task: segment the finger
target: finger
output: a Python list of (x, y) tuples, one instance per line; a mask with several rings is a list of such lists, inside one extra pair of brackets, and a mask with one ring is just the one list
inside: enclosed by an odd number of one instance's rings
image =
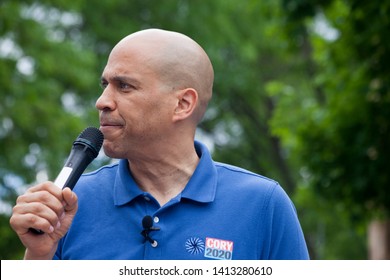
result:
[(46, 208), (52, 210), (57, 216), (61, 216), (63, 214), (64, 210), (62, 197), (59, 199), (51, 193), (47, 191), (35, 191), (37, 192), (32, 192), (24, 194), (18, 197), (16, 203), (17, 206), (25, 206), (25, 208), (20, 208), (26, 211), (30, 211), (30, 212), (38, 215), (45, 211)]
[(58, 228), (60, 225), (60, 220), (61, 216), (59, 216), (52, 209), (41, 203), (35, 202), (25, 204), (18, 204), (14, 206), (13, 211), (13, 215), (15, 226), (19, 229), (25, 228), (24, 230), (31, 228), (40, 229), (46, 232), (52, 232), (52, 229)]
[(48, 181), (43, 183), (42, 183), (29, 188), (26, 192), (26, 194), (31, 193), (42, 191), (46, 191), (50, 193), (56, 197), (60, 200), (62, 199), (62, 190), (52, 182)]
[(69, 188), (65, 188), (63, 191), (63, 196), (65, 203), (66, 201), (65, 210), (67, 211), (71, 211), (77, 209), (77, 205), (78, 199), (77, 195)]
[(29, 213), (22, 215), (15, 215), (11, 216), (10, 220), (10, 224), (14, 231), (20, 235), (26, 234), (29, 233), (31, 228), (33, 228), (47, 233), (51, 233), (54, 231), (55, 227), (46, 219), (40, 217), (36, 215)]

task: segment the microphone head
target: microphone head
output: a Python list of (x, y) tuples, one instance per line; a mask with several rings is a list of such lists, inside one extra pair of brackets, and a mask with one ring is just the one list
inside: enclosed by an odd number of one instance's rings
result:
[(144, 229), (148, 229), (152, 228), (153, 224), (153, 220), (151, 216), (148, 215), (146, 216), (142, 219), (142, 225)]
[(96, 158), (99, 153), (100, 150), (103, 143), (104, 137), (102, 132), (98, 129), (94, 127), (88, 127), (82, 131), (78, 137), (73, 143), (73, 146), (82, 144), (81, 145), (87, 146), (92, 149), (91, 150), (93, 158)]

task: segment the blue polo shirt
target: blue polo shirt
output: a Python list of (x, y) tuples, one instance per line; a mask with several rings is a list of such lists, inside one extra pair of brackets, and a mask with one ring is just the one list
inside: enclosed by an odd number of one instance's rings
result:
[[(154, 259), (197, 259), (308, 259), (308, 253), (304, 237), (292, 202), (277, 182), (237, 167), (213, 161), (205, 145), (195, 141), (196, 150), (200, 158), (197, 168), (183, 191), (161, 207), (154, 197), (139, 188), (133, 178), (129, 169), (127, 160), (120, 160), (118, 163), (102, 167), (94, 172), (82, 175), (74, 190), (79, 197), (79, 209), (67, 234), (60, 241), (54, 259)], [(157, 242), (153, 245), (141, 235), (143, 218), (148, 215), (153, 218), (153, 227), (160, 229), (151, 232), (150, 237)]]

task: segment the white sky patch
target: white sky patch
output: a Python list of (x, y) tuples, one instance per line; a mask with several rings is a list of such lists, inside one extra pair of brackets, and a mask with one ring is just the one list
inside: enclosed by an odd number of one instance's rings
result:
[(334, 41), (338, 39), (340, 35), (339, 31), (333, 27), (331, 25), (323, 13), (318, 13), (315, 18), (314, 20), (313, 29), (314, 32), (323, 38), (328, 41)]
[(0, 58), (7, 58), (16, 59), (20, 58), (23, 54), (23, 53), (19, 46), (14, 42), (12, 38), (8, 35), (1, 38), (0, 39)]
[(82, 116), (85, 112), (84, 108), (77, 103), (77, 97), (75, 93), (71, 92), (65, 92), (61, 97), (61, 101), (65, 111), (66, 111), (77, 116)]
[(26, 56), (21, 58), (17, 61), (16, 67), (18, 71), (22, 74), (26, 76), (30, 76), (34, 74), (35, 64), (35, 60), (31, 57)]
[(212, 153), (214, 149), (214, 141), (213, 137), (212, 137), (203, 131), (202, 129), (198, 128), (196, 130), (195, 139), (201, 142), (206, 145), (206, 146), (209, 150), (211, 154)]
[(21, 11), (21, 15), (23, 18), (36, 20), (35, 21), (47, 26), (53, 26), (60, 25), (65, 27), (69, 27), (82, 24), (82, 18), (80, 14), (73, 12), (66, 11), (62, 11), (53, 7), (47, 7), (41, 4), (35, 3), (31, 5), (23, 7)]

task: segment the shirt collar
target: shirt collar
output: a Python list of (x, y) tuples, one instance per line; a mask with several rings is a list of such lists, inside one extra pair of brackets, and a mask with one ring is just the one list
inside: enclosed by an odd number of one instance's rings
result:
[(137, 184), (134, 180), (128, 167), (128, 161), (125, 159), (120, 159), (114, 183), (114, 203), (117, 207), (125, 204), (131, 201), (137, 197), (143, 194), (143, 191), (139, 188)]
[[(185, 198), (191, 200), (203, 203), (211, 202), (214, 200), (217, 183), (217, 172), (214, 163), (206, 146), (198, 141), (195, 141), (195, 149), (200, 159), (198, 165), (182, 193), (181, 194), (181, 198)], [(114, 204), (117, 206), (123, 205), (130, 202), (140, 196), (145, 194), (138, 186), (134, 180), (128, 167), (128, 161), (124, 159), (120, 160), (114, 184)]]
[(216, 168), (207, 147), (203, 144), (195, 140), (195, 148), (198, 155), (200, 159), (198, 165), (186, 186), (182, 193), (182, 198), (186, 198), (192, 200), (205, 203), (213, 201), (215, 197), (217, 182), (217, 173)]

